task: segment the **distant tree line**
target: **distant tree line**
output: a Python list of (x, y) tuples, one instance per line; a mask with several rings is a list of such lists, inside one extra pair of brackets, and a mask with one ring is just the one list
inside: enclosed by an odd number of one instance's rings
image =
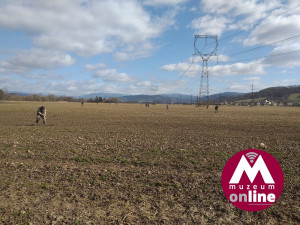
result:
[(120, 102), (118, 98), (114, 97), (108, 98), (108, 99), (96, 96), (95, 98), (90, 98), (86, 100), (87, 102), (94, 103), (118, 103)]
[[(81, 98), (76, 98), (68, 96), (58, 96), (51, 94), (50, 94), (46, 96), (38, 94), (33, 94), (24, 96), (16, 94), (8, 94), (6, 90), (4, 89), (0, 89), (0, 100), (15, 101), (40, 101), (44, 102), (49, 101), (53, 102), (57, 101), (76, 102), (80, 102), (84, 100)], [(110, 98), (106, 99), (101, 97), (96, 96), (95, 98), (90, 98), (84, 101), (94, 103), (118, 103), (120, 99), (116, 98)]]
[(87, 102), (90, 102), (101, 103), (105, 101), (105, 98), (100, 97), (96, 96), (95, 98), (89, 98), (88, 97)]
[(68, 96), (58, 96), (51, 94), (50, 94), (46, 96), (38, 94), (24, 95), (14, 94), (10, 94), (4, 89), (0, 89), (0, 100), (15, 101), (59, 101), (76, 102), (80, 102), (81, 100), (82, 99), (78, 99)]
[(80, 102), (81, 100), (82, 99), (78, 99), (68, 96), (61, 96), (49, 95), (45, 96), (37, 94), (34, 94), (23, 96), (16, 94), (7, 94), (3, 97), (0, 96), (0, 100), (15, 101), (40, 101), (44, 102), (49, 101), (59, 101), (76, 102)]

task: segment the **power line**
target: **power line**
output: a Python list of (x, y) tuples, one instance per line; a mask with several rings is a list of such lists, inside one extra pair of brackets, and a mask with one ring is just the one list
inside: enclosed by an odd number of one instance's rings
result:
[[(177, 79), (172, 82), (175, 82), (179, 80), (184, 76), (185, 76), (185, 75), (189, 70), (194, 63), (195, 61), (194, 60), (194, 56), (196, 55), (193, 55), (192, 61), (185, 71), (182, 73), (181, 72), (181, 76)], [(179, 66), (177, 63), (177, 70), (179, 70)]]
[[(276, 16), (280, 16), (286, 14), (286, 13), (294, 10), (300, 7), (300, 4), (297, 4), (289, 8), (283, 12), (278, 14), (279, 15), (274, 15)], [(235, 33), (230, 35), (223, 38), (220, 38), (218, 41), (219, 43), (225, 40), (235, 36), (244, 32), (246, 32), (246, 30), (242, 30), (240, 31), (239, 31)], [(210, 44), (214, 44), (214, 42), (210, 42), (209, 44), (208, 42), (208, 46)], [(267, 18), (271, 16), (270, 14)]]
[[(264, 58), (276, 56), (280, 56), (281, 55), (293, 53), (300, 52), (300, 49), (292, 51), (291, 51), (268, 55), (257, 57), (244, 59), (231, 61), (226, 62), (222, 62), (222, 64), (226, 64), (235, 63), (246, 61), (259, 59)], [(190, 65), (189, 66), (179, 78), (171, 82), (174, 83), (180, 80), (185, 74), (190, 69), (194, 62), (194, 56), (193, 59)], [(184, 87), (186, 88), (182, 89), (183, 90), (191, 89), (191, 86), (188, 87)], [(189, 72), (199, 72), (199, 70), (193, 70)], [(192, 84), (193, 88), (197, 83), (196, 82)]]
[(289, 8), (285, 11), (281, 13), (280, 13), (277, 15), (275, 16), (280, 16), (287, 13), (288, 12), (292, 11), (300, 7), (300, 4), (297, 4)]
[[(277, 15), (274, 16), (280, 16), (286, 14), (286, 13), (294, 10), (300, 7), (300, 4), (297, 4), (289, 8), (283, 12)], [(246, 30), (242, 30), (242, 31), (237, 32), (231, 35), (227, 36), (223, 38), (220, 38), (218, 41), (219, 43), (225, 40), (235, 36), (241, 33), (246, 32)], [(209, 42), (211, 43), (207, 43), (209, 44), (207, 45), (214, 44), (214, 42)], [(270, 14), (267, 18), (271, 16)]]
[[(263, 58), (278, 56), (286, 54), (297, 53), (295, 52), (300, 52), (300, 49), (291, 51), (285, 52), (283, 52), (275, 54), (273, 54), (257, 57), (248, 58), (244, 59), (229, 61), (225, 62), (221, 62), (222, 64), (226, 64), (235, 63), (246, 61), (255, 60)], [(198, 70), (196, 71), (190, 71), (190, 69), (195, 62), (195, 55), (193, 55), (193, 57), (192, 61), (185, 71), (183, 72), (179, 78), (171, 82), (174, 83), (182, 79), (188, 71), (193, 72), (199, 72)], [(300, 35), (296, 35), (296, 36), (291, 37), (281, 40), (274, 42), (261, 46), (259, 46), (253, 49), (259, 48), (258, 47), (262, 48), (264, 46), (268, 46), (273, 44), (276, 43), (285, 42), (283, 41), (291, 40), (295, 38), (299, 38), (300, 36)], [(178, 66), (177, 64), (177, 69), (179, 69)]]
[(194, 54), (192, 60), (192, 61), (188, 68), (185, 70), (181, 76), (184, 76), (189, 70), (193, 64), (194, 62)]
[[(291, 37), (290, 37), (277, 41), (259, 46), (246, 50), (229, 55), (230, 56), (242, 54), (248, 52), (253, 51), (270, 46), (283, 42), (289, 41), (300, 37), (300, 35), (296, 35)], [(276, 56), (293, 53), (300, 52), (300, 49), (297, 50), (273, 54), (259, 57), (244, 59), (232, 61), (224, 62), (221, 63), (225, 64), (234, 63), (239, 62), (252, 60)], [(244, 32), (246, 32), (246, 30), (241, 30), (223, 38), (219, 38), (218, 42), (221, 42)], [(276, 15), (274, 16), (280, 16), (285, 14), (290, 11), (294, 10), (300, 7), (300, 4), (296, 4), (283, 12)], [(194, 56), (193, 54), (193, 59), (191, 63), (188, 67), (181, 75), (178, 79), (173, 81), (173, 83), (181, 79), (190, 69), (194, 62)], [(210, 42), (205, 45), (215, 44), (213, 43), (215, 42)], [(189, 71), (192, 72), (200, 72), (198, 71)], [(269, 16), (265, 18), (265, 19), (271, 16), (270, 14)], [(177, 69), (179, 69), (178, 66), (177, 64)], [(195, 82), (193, 86), (196, 84)], [(187, 88), (183, 89), (186, 90)]]
[[(235, 36), (241, 33), (245, 32), (245, 30), (241, 30), (241, 31), (236, 32), (232, 34), (219, 39), (218, 38), (218, 43), (219, 43), (225, 40)], [(207, 43), (207, 45), (214, 44), (216, 43), (214, 41), (210, 41), (212, 42)]]
[(221, 42), (232, 37), (244, 32), (246, 31), (243, 30), (238, 32), (237, 32), (231, 35), (227, 36), (223, 38), (219, 38), (221, 39), (217, 42)]
[[(224, 62), (224, 64), (235, 63), (239, 62), (252, 60), (259, 59), (267, 57), (279, 56), (281, 55), (293, 53), (300, 52), (300, 49), (292, 51), (277, 53), (278, 54), (273, 54), (259, 57), (253, 58), (244, 59), (233, 61)], [(197, 82), (195, 82), (191, 85), (193, 86), (184, 87), (184, 88), (180, 90), (184, 91), (189, 90), (194, 88), (191, 87), (195, 87), (197, 84)], [(199, 72), (198, 70), (196, 71), (189, 71), (192, 72)]]
[[(300, 49), (297, 50), (286, 52), (274, 54), (269, 55), (271, 56), (276, 56), (286, 54), (298, 52), (300, 51)], [(265, 57), (267, 57), (266, 55)]]
[[(281, 40), (266, 44), (259, 46), (246, 50), (239, 52), (234, 53), (227, 56), (232, 56), (242, 54), (248, 52), (253, 51), (270, 46), (283, 42), (292, 40), (300, 37), (300, 35), (295, 35)], [(218, 40), (218, 43), (237, 35), (246, 31), (243, 30), (241, 31), (240, 31), (225, 37)], [(300, 7), (300, 4), (296, 4), (285, 11), (277, 15), (277, 16), (282, 15), (290, 11)], [(194, 56), (193, 54), (193, 59), (191, 64), (189, 66), (182, 74), (178, 80), (179, 80), (186, 74), (193, 64), (194, 62)], [(261, 58), (263, 57), (255, 57), (257, 58), (244, 59), (232, 61), (229, 62), (235, 62), (244, 61)], [(215, 43), (216, 42), (209, 42), (211, 43), (207, 43), (207, 45)], [(283, 54), (288, 54), (286, 53), (296, 52), (294, 51), (290, 51), (292, 52), (282, 53)], [(276, 54), (276, 55), (280, 55), (281, 54)], [(265, 57), (269, 57), (267, 56), (262, 56)], [(298, 50), (295, 51), (299, 51), (300, 50)], [(227, 62), (226, 62), (224, 63), (229, 63)]]
[(296, 36), (289, 37), (278, 41), (273, 42), (259, 46), (253, 48), (238, 52), (231, 54), (228, 56), (232, 56), (241, 54), (246, 53), (248, 52), (257, 50), (263, 48), (277, 44), (283, 42), (289, 41), (300, 37), (300, 35), (296, 35)]
[(222, 62), (222, 64), (236, 63), (239, 62), (252, 60), (259, 59), (267, 57), (271, 57), (276, 56), (287, 54), (298, 52), (300, 52), (300, 49), (297, 50), (285, 52), (274, 54), (268, 55), (257, 57), (244, 59), (231, 61), (226, 62)]
[[(285, 14), (296, 9), (300, 7), (300, 4), (297, 4), (280, 13), (274, 16), (280, 16)], [(224, 38), (220, 38), (219, 42), (222, 42), (224, 40), (239, 34), (247, 31), (245, 30), (241, 30), (243, 31), (240, 31), (231, 35), (228, 35), (230, 36)], [(264, 18), (265, 19), (273, 15), (269, 15), (268, 17)]]

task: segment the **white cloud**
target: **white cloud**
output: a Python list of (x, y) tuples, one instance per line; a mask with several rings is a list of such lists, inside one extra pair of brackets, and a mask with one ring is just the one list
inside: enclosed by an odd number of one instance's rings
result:
[(78, 96), (91, 93), (100, 92), (105, 92), (110, 93), (119, 91), (119, 87), (114, 84), (106, 83), (97, 83), (96, 80), (79, 80), (81, 81), (69, 80), (52, 81), (42, 80), (17, 80), (10, 77), (5, 79), (5, 82), (2, 83), (3, 87), (7, 88), (8, 91), (18, 91), (28, 93), (37, 93), (50, 94), (61, 95), (74, 96)]
[(300, 25), (300, 15), (294, 15), (290, 16), (271, 16), (265, 20), (260, 23), (251, 33), (247, 39), (244, 42), (245, 45), (265, 44), (280, 40), (286, 39), (286, 38), (294, 36), (299, 35)]
[[(1, 76), (0, 78), (0, 82), (2, 86), (4, 83), (8, 83), (9, 82), (11, 78), (8, 76)], [(0, 86), (0, 89), (4, 87)]]
[(232, 16), (239, 16), (244, 15), (247, 21), (248, 20), (252, 22), (252, 23), (266, 16), (266, 12), (271, 11), (269, 10), (275, 9), (281, 6), (281, 2), (278, 0), (252, 1), (254, 0), (234, 0), (230, 1), (216, 0), (202, 0), (201, 3), (202, 3), (203, 11), (206, 12), (213, 13), (218, 15), (222, 14), (226, 14)]
[(197, 64), (193, 64), (185, 62), (182, 63), (174, 64), (163, 65), (163, 66), (159, 68), (163, 70), (172, 72), (177, 71), (181, 73), (181, 75), (184, 75), (189, 77), (193, 77), (195, 76), (197, 72), (201, 71), (201, 66)]
[(98, 63), (100, 64), (89, 64), (85, 65), (85, 69), (90, 70), (94, 70), (103, 69), (107, 67), (107, 65), (103, 63)]
[(212, 34), (221, 36), (223, 32), (228, 29), (233, 30), (238, 29), (247, 30), (251, 29), (259, 22), (268, 16), (271, 11), (282, 7), (280, 0), (267, 0), (263, 1), (243, 0), (224, 1), (222, 0), (202, 0), (201, 3), (202, 11), (206, 13), (204, 16), (197, 18), (192, 21), (191, 26), (193, 28), (198, 32), (205, 34)]
[[(258, 74), (263, 74), (265, 73), (264, 69), (264, 65), (261, 60), (260, 61), (256, 61), (248, 63), (238, 63), (227, 65), (220, 65), (212, 66), (208, 67), (208, 71), (209, 75), (218, 76), (230, 76), (237, 75)], [(172, 72), (177, 71), (181, 72), (181, 74), (191, 77), (193, 77), (198, 73), (202, 71), (202, 65), (198, 64), (194, 64), (183, 62), (185, 63), (171, 64), (165, 65), (160, 68), (163, 70)]]
[(224, 14), (228, 13), (233, 10), (238, 2), (239, 1), (232, 1), (214, 0), (202, 0), (201, 3), (203, 10), (201, 11), (207, 12), (220, 14)]
[(91, 1), (84, 2), (77, 0), (51, 1), (52, 2), (29, 0), (27, 1), (18, 0), (3, 2), (0, 9), (0, 27), (25, 31), (33, 37), (33, 44), (37, 47), (48, 48), (63, 51), (74, 52), (83, 56), (89, 56), (104, 53), (112, 52), (121, 47), (125, 51), (128, 46), (134, 49), (139, 49), (140, 45), (146, 43), (152, 46), (151, 40), (157, 37), (174, 23), (174, 19), (168, 12), (160, 17), (151, 16), (143, 7), (142, 3), (136, 0), (131, 0), (125, 1), (121, 0)]
[(73, 65), (76, 61), (70, 55), (66, 54), (56, 51), (41, 49), (33, 49), (29, 50), (23, 50), (17, 55), (5, 61), (0, 62), (0, 73), (16, 73), (23, 74), (38, 69), (53, 69), (58, 67), (69, 66)]
[(267, 65), (277, 66), (282, 67), (288, 68), (299, 67), (300, 65), (300, 44), (296, 43), (292, 44), (289, 44), (281, 46), (279, 46), (273, 49), (268, 58), (264, 59), (263, 63)]
[(98, 92), (106, 92), (108, 93), (117, 92), (118, 88), (116, 85), (112, 84), (102, 83), (98, 83), (94, 80), (83, 80), (79, 81), (69, 80), (68, 81), (58, 82), (51, 82), (51, 83), (47, 85), (47, 89), (46, 90), (50, 93), (56, 94), (59, 95), (64, 95), (77, 96), (85, 94), (93, 93)]
[(222, 16), (214, 17), (210, 15), (205, 15), (205, 16), (197, 18), (192, 21), (190, 26), (191, 26), (192, 29), (195, 29), (197, 34), (217, 35), (221, 35), (226, 28), (227, 28), (227, 23), (228, 25), (231, 21), (225, 17)]
[(261, 79), (261, 77), (255, 76), (253, 77), (249, 77), (243, 79), (246, 81), (260, 81)]
[(226, 55), (221, 54), (219, 55), (210, 57), (210, 61), (217, 62), (225, 62), (229, 61), (229, 57)]
[(162, 93), (180, 93), (189, 92), (190, 90), (190, 86), (189, 88), (187, 80), (183, 79), (175, 79), (177, 80), (162, 82), (164, 83), (160, 86), (159, 87), (159, 92)]
[(191, 7), (189, 10), (192, 12), (195, 12), (199, 9), (196, 7)]
[(94, 75), (93, 73), (93, 77), (97, 78), (101, 78), (103, 81), (108, 82), (117, 82), (121, 83), (126, 82), (136, 82), (137, 80), (137, 78), (130, 76), (125, 73), (118, 73), (116, 69), (105, 69), (103, 70), (98, 70)]
[(126, 89), (125, 92), (127, 94), (142, 94), (140, 93), (147, 94), (151, 94), (151, 82), (149, 81), (140, 81), (138, 82), (131, 83)]
[(229, 86), (228, 89), (229, 91), (240, 92), (250, 92), (250, 88), (249, 85), (243, 84), (233, 84)]
[(263, 74), (265, 73), (264, 69), (264, 65), (259, 61), (253, 61), (255, 62), (245, 63), (237, 63), (229, 65), (218, 65), (211, 67), (209, 67), (209, 73), (210, 75), (221, 76), (243, 75), (252, 74)]
[(144, 5), (151, 6), (174, 6), (185, 2), (188, 0), (144, 0), (143, 3)]
[[(140, 81), (133, 82), (128, 85), (124, 86), (120, 89), (120, 87), (116, 92), (120, 93), (133, 95), (142, 94), (147, 94), (149, 95), (167, 93), (173, 93), (177, 91), (181, 88), (185, 86), (186, 82), (185, 80), (177, 80), (173, 81), (167, 80), (159, 80), (159, 85), (155, 85), (157, 84), (152, 82), (154, 81), (144, 80), (138, 80)], [(153, 91), (153, 87), (156, 87), (156, 91)]]
[[(26, 93), (37, 93), (50, 94), (72, 96), (78, 96), (87, 94), (100, 92), (109, 93), (137, 94), (151, 94), (151, 81), (139, 81), (131, 83), (124, 83), (120, 85), (113, 83), (98, 83), (96, 79), (78, 80), (80, 81), (70, 80), (51, 81), (43, 80), (15, 80), (14, 78), (5, 76), (6, 77), (0, 77), (1, 84), (1, 88), (5, 87), (9, 91), (18, 91)], [(161, 90), (165, 90), (166, 86), (160, 86)]]
[(48, 72), (43, 72), (35, 74), (26, 75), (26, 78), (38, 80), (42, 79), (45, 80), (57, 80), (65, 78), (65, 76), (53, 73), (50, 71), (46, 71)]
[(237, 92), (243, 92), (248, 93), (252, 91), (252, 84), (255, 92), (256, 91), (261, 90), (265, 88), (270, 87), (273, 85), (271, 84), (264, 84), (258, 81), (253, 81), (255, 82), (250, 82), (246, 84), (238, 83), (235, 82), (230, 85), (227, 89), (227, 90)]
[[(214, 56), (214, 55), (209, 58), (209, 61), (216, 62), (225, 62), (229, 61), (229, 57), (227, 55), (219, 54), (221, 55)], [(202, 57), (200, 56), (193, 56), (189, 58), (189, 62), (192, 63), (190, 62), (198, 63), (203, 61)]]
[(134, 60), (138, 58), (144, 58), (150, 56), (152, 52), (156, 50), (158, 47), (149, 42), (144, 42), (146, 43), (141, 43), (138, 49), (131, 45), (119, 51), (118, 51), (114, 54), (114, 58), (118, 61), (121, 61)]
[(273, 84), (277, 86), (288, 86), (298, 84), (300, 83), (300, 79), (285, 79), (278, 81), (274, 81)]

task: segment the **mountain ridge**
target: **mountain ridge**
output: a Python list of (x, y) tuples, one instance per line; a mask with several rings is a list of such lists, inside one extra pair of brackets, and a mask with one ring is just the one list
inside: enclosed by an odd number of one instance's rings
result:
[[(11, 97), (9, 99), (25, 100), (46, 101), (55, 101), (55, 99), (70, 101), (84, 99), (89, 102), (95, 101), (96, 97), (104, 99), (117, 98), (121, 102), (133, 102), (164, 103), (182, 103), (186, 104), (206, 101), (206, 97), (202, 97), (200, 100), (197, 96), (176, 93), (164, 94), (150, 95), (144, 94), (132, 95), (116, 93), (107, 93), (103, 92), (91, 93), (86, 95), (76, 96), (58, 96), (51, 94), (32, 94), (19, 91), (8, 91), (6, 94)], [(248, 102), (269, 101), (286, 103), (290, 102), (300, 104), (300, 85), (296, 85), (292, 86), (283, 86), (271, 87), (263, 89), (257, 92), (250, 93), (230, 92), (226, 92), (215, 94), (210, 95), (209, 98), (211, 104), (218, 104), (226, 102), (228, 103), (241, 101)], [(5, 91), (0, 90), (0, 100), (5, 99)]]

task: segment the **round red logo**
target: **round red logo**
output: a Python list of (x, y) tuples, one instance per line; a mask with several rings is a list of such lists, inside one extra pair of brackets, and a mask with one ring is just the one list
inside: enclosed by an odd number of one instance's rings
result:
[(249, 149), (240, 152), (231, 157), (224, 167), (222, 175), (222, 184), (223, 190), (226, 196), (231, 203), (242, 210), (251, 211), (258, 211), (266, 209), (276, 202), (282, 191), (284, 183), (284, 176), (280, 165), (274, 157), (268, 153), (264, 151), (256, 149)]

